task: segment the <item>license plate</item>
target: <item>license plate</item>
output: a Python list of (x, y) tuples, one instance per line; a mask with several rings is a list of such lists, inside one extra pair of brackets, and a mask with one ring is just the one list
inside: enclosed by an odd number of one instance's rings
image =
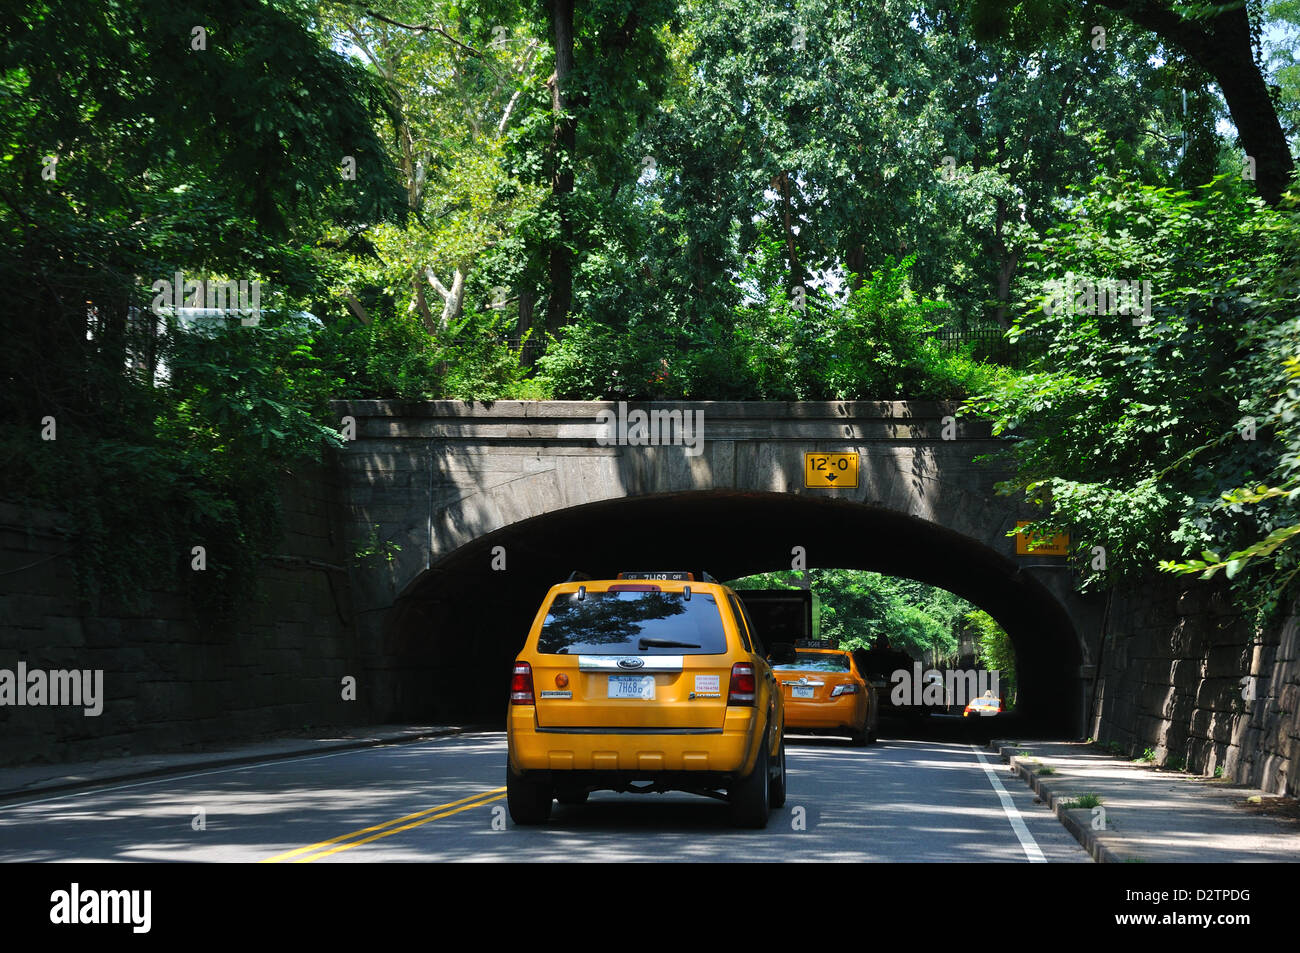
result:
[(814, 687), (810, 686), (797, 686), (792, 686), (792, 697), (797, 698), (813, 698), (815, 693)]
[(652, 675), (638, 676), (622, 676), (610, 675), (608, 679), (607, 698), (626, 698), (650, 700), (655, 699), (655, 679)]

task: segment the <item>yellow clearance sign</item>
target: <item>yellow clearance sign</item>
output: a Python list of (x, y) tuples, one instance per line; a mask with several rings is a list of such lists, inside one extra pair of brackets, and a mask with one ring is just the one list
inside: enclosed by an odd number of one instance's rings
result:
[(805, 452), (805, 488), (857, 488), (859, 480), (859, 454), (855, 452), (831, 453)]
[[(1029, 537), (1022, 531), (1016, 534), (1016, 554), (1021, 555), (1044, 556), (1067, 556), (1069, 552), (1069, 534), (1058, 534), (1052, 537), (1050, 542), (1040, 537)], [(1017, 528), (1020, 529), (1028, 525), (1030, 521), (1017, 521)], [(1031, 539), (1036, 544), (1034, 548), (1030, 548)]]

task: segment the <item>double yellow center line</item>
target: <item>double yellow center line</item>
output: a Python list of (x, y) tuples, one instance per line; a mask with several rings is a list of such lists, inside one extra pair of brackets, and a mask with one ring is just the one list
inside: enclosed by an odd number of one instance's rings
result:
[(489, 804), (504, 798), (506, 789), (501, 787), (356, 831), (264, 859), (261, 863), (277, 863), (291, 860), (296, 863), (308, 862), (422, 825), (432, 821)]

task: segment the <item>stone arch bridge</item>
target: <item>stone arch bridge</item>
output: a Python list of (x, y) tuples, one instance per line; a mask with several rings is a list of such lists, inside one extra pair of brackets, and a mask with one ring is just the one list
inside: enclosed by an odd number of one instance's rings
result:
[[(997, 495), (994, 485), (1008, 474), (976, 459), (1003, 445), (983, 423), (957, 420), (957, 405), (931, 402), (645, 402), (623, 407), (611, 402), (463, 402), (339, 401), (332, 409), (355, 422), (355, 437), (334, 460), (342, 530), (349, 551), (361, 555), (351, 571), (352, 596), (372, 713), (377, 719), (500, 719), (504, 712), (508, 668), (548, 587), (577, 568), (596, 577), (627, 568), (702, 568), (721, 580), (790, 567), (793, 547), (803, 546), (809, 566), (863, 569), (918, 579), (951, 590), (994, 615), (1013, 639), (1019, 663), (1021, 711), (1046, 729), (1084, 733), (1100, 639), (1100, 606), (1080, 594), (1064, 558), (1016, 555), (1012, 527), (1033, 514), (1017, 499)], [(806, 487), (805, 453), (858, 453), (857, 486)], [(689, 426), (678, 444), (648, 445), (632, 411), (679, 413)], [(630, 423), (621, 441), (618, 424)]]

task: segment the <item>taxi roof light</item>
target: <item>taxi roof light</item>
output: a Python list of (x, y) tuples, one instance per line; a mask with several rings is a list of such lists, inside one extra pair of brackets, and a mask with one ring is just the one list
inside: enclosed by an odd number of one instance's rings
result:
[(796, 648), (820, 649), (835, 649), (838, 647), (832, 639), (796, 639), (794, 643)]

